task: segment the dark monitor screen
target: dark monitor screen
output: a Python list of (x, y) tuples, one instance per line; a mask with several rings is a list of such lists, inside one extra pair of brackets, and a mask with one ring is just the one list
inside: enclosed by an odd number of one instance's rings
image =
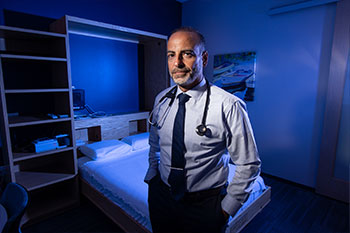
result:
[(85, 108), (85, 91), (82, 89), (73, 89), (73, 109), (76, 110), (81, 110)]

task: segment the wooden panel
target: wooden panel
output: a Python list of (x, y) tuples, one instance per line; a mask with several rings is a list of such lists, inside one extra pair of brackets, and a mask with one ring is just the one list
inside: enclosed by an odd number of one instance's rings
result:
[(9, 125), (8, 118), (6, 101), (5, 94), (4, 81), (2, 65), (2, 59), (0, 56), (0, 98), (1, 96), (0, 105), (0, 118), (1, 128), (0, 126), (1, 133), (2, 147), (2, 151), (3, 159), (5, 167), (5, 180), (6, 182), (10, 182), (15, 179), (14, 173), (13, 170), (13, 162), (11, 144)]
[(68, 28), (66, 16), (63, 16), (63, 17), (57, 20), (51, 24), (50, 25), (50, 31), (57, 32), (57, 33), (68, 34), (67, 26)]
[(87, 130), (88, 132), (88, 140), (91, 141), (101, 141), (102, 137), (101, 139), (101, 126), (97, 126), (93, 127), (89, 127)]
[(333, 42), (328, 85), (323, 131), (320, 151), (320, 158), (319, 162), (316, 189), (317, 192), (345, 202), (349, 202), (349, 182), (344, 180), (338, 179), (334, 177), (334, 168), (338, 139), (339, 127), (340, 123), (346, 72), (347, 66), (347, 61), (350, 50), (349, 46), (350, 42), (350, 37), (349, 33), (350, 27), (350, 1), (344, 0), (337, 3)]
[(144, 119), (142, 120), (138, 120), (137, 123), (137, 127), (139, 131), (143, 132), (147, 132), (148, 130), (148, 124), (149, 126), (148, 121), (148, 119)]
[(158, 40), (160, 41), (155, 41), (144, 43), (144, 80), (142, 90), (143, 88), (144, 96), (143, 103), (140, 104), (144, 108), (143, 110), (149, 111), (153, 109), (153, 106), (156, 95), (166, 88), (170, 86), (170, 80), (167, 69), (166, 52), (166, 40)]
[[(134, 130), (133, 127), (130, 127), (130, 122), (139, 121), (144, 121), (148, 119), (149, 112), (141, 112), (137, 113), (133, 113), (120, 115), (110, 116), (100, 118), (96, 118), (80, 119), (75, 121), (75, 129), (81, 129), (88, 128), (92, 126), (101, 126), (101, 139), (103, 140), (116, 139), (120, 139), (124, 137), (128, 136), (133, 133)], [(83, 136), (78, 133), (76, 135), (77, 139), (87, 141), (86, 135), (83, 139)], [(148, 131), (148, 127), (146, 127), (146, 131)], [(143, 126), (143, 130), (145, 129)]]

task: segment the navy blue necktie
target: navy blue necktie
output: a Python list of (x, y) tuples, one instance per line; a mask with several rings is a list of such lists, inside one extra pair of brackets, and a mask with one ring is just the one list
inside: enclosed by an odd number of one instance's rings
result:
[(177, 113), (175, 117), (174, 125), (173, 129), (172, 150), (171, 170), (168, 179), (168, 183), (170, 184), (173, 197), (175, 200), (179, 200), (183, 197), (186, 190), (186, 184), (184, 168), (185, 166), (185, 160), (184, 155), (186, 150), (184, 142), (184, 132), (185, 110), (185, 103), (189, 100), (189, 96), (183, 93), (178, 96), (179, 100), (179, 104)]

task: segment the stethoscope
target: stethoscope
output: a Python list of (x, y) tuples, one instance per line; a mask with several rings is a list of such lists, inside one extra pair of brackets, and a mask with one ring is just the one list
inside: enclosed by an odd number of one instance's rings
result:
[[(155, 110), (166, 98), (170, 98), (170, 101), (167, 107), (167, 108), (160, 119), (159, 122), (162, 122), (165, 116), (172, 105), (175, 99), (177, 90), (177, 86), (175, 86), (163, 96), (155, 107), (151, 112), (149, 116), (148, 121), (152, 126), (159, 127), (159, 126), (158, 122), (152, 122), (150, 119), (151, 119), (153, 114)], [(209, 103), (210, 93), (210, 86), (208, 80), (204, 80), (206, 81), (206, 88), (207, 92), (205, 105), (201, 124), (196, 127), (196, 132), (199, 136), (203, 136), (207, 133), (208, 129), (206, 125), (206, 121)]]

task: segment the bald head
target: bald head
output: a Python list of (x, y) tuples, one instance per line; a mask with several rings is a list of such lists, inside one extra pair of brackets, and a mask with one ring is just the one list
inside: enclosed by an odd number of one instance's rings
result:
[(169, 38), (174, 34), (178, 32), (188, 32), (192, 33), (197, 37), (198, 41), (198, 42), (202, 47), (204, 51), (205, 49), (205, 39), (203, 35), (197, 30), (191, 27), (187, 26), (183, 26), (183, 27), (178, 28), (172, 31), (169, 37)]

